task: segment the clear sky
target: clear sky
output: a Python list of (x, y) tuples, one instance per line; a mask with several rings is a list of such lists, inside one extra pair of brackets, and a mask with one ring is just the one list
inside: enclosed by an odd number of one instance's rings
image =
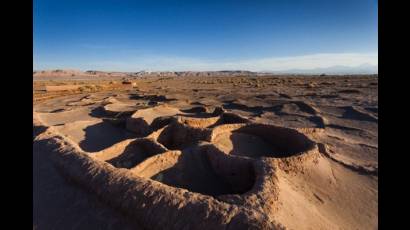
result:
[(297, 68), (310, 68), (327, 67), (335, 65), (354, 66), (365, 64), (378, 65), (377, 0), (247, 0), (217, 0), (213, 1), (153, 0), (97, 0), (34, 0), (33, 48), (34, 70), (64, 68), (86, 70), (130, 71), (149, 70), (213, 70), (244, 69), (256, 71), (281, 70)]

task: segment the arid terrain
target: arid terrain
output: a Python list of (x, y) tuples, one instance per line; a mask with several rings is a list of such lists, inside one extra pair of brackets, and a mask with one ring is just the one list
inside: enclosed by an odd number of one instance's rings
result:
[(378, 229), (378, 75), (342, 76), (288, 76), (256, 75), (245, 72), (194, 74), (105, 74), (101, 77), (74, 72), (60, 75), (33, 73), (33, 199), (34, 229)]

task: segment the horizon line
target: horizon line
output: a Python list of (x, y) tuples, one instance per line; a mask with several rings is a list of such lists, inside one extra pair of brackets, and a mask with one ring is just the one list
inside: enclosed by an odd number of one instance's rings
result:
[(256, 72), (290, 71), (301, 70), (309, 70), (340, 67), (345, 68), (356, 68), (365, 65), (365, 66), (378, 67), (378, 52), (364, 53), (351, 53), (319, 53), (295, 56), (271, 57), (267, 57), (243, 59), (224, 59), (220, 60), (214, 59), (207, 59), (188, 57), (156, 55), (140, 56), (118, 59), (115, 58), (102, 60), (91, 60), (78, 63), (67, 61), (61, 65), (61, 61), (37, 62), (33, 59), (33, 67), (44, 70), (49, 69), (72, 69), (84, 71), (93, 70), (127, 72), (150, 71), (210, 71), (233, 70), (246, 70)]

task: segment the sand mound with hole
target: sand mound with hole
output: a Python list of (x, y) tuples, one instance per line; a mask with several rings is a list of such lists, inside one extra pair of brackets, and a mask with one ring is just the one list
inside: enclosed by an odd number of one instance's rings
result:
[[(98, 196), (131, 217), (141, 225), (151, 229), (161, 229), (165, 226), (170, 229), (192, 228), (203, 229), (197, 226), (203, 226), (205, 230), (211, 228), (218, 229), (222, 228), (235, 229), (239, 228), (256, 229), (274, 229), (274, 223), (263, 213), (256, 210), (251, 211), (240, 206), (219, 201), (211, 197), (164, 184), (138, 176), (131, 170), (116, 168), (110, 164), (91, 157), (80, 149), (74, 142), (60, 135), (52, 126), (44, 133), (37, 137), (38, 141), (47, 139), (47, 145), (57, 150), (52, 152), (50, 156), (55, 165), (64, 175)], [(189, 218), (182, 220), (176, 217), (181, 215)]]
[[(377, 229), (378, 148), (377, 141), (377, 99), (373, 101), (375, 92), (362, 87), (357, 93), (337, 94), (346, 78), (309, 78), (307, 82), (316, 86), (308, 89), (303, 79), (274, 77), (260, 78), (227, 78), (209, 79), (205, 84), (199, 79), (138, 79), (138, 87), (132, 91), (105, 92), (50, 99), (36, 105), (33, 115), (33, 143), (39, 170), (33, 171), (33, 176), (41, 188), (36, 193), (37, 202), (47, 202), (42, 208), (37, 204), (35, 225), (40, 229), (60, 229), (66, 227), (84, 226), (89, 229), (343, 229)], [(362, 85), (362, 77), (347, 78), (353, 89)], [(160, 87), (162, 91), (163, 95), (157, 94)]]
[[(275, 219), (274, 213), (278, 206), (279, 189), (276, 176), (279, 170), (298, 173), (303, 171), (305, 164), (320, 157), (314, 142), (296, 130), (268, 125), (255, 124), (228, 113), (226, 117), (222, 115), (210, 118), (194, 118), (177, 116), (162, 128), (154, 132), (147, 138), (139, 138), (121, 141), (98, 152), (88, 151), (82, 143), (81, 135), (60, 135), (81, 126), (87, 127), (100, 124), (87, 121), (75, 122), (61, 126), (51, 127), (37, 138), (54, 144), (57, 151), (51, 156), (56, 166), (67, 176), (115, 207), (136, 218), (139, 224), (154, 229), (161, 227), (153, 222), (159, 221), (172, 229), (183, 227), (194, 228), (199, 223), (217, 228), (233, 228), (240, 227), (264, 229), (280, 228)], [(145, 209), (152, 209), (159, 213), (169, 215), (182, 215), (184, 204), (192, 209), (190, 216), (185, 221), (175, 222), (171, 219), (165, 220), (165, 217), (151, 218), (134, 208), (140, 206), (140, 199), (145, 200)], [(152, 122), (154, 117), (161, 117), (143, 110), (139, 115), (146, 113), (151, 114), (147, 122)], [(161, 115), (173, 113), (178, 110), (169, 108)], [(217, 121), (224, 121), (229, 124), (220, 123), (216, 126)], [(210, 212), (214, 213), (212, 218), (207, 218)], [(132, 191), (132, 199), (126, 197)], [(170, 202), (156, 202), (157, 199)], [(147, 195), (148, 191), (156, 197)], [(92, 142), (108, 142), (95, 140)], [(125, 206), (124, 200), (129, 201)], [(200, 125), (202, 120), (205, 125)]]
[(150, 127), (151, 124), (156, 118), (169, 116), (173, 116), (181, 112), (179, 109), (165, 105), (160, 105), (155, 107), (139, 110), (133, 114), (132, 115), (132, 116), (127, 119), (126, 124), (127, 129), (136, 133), (140, 135), (146, 135), (153, 131)]

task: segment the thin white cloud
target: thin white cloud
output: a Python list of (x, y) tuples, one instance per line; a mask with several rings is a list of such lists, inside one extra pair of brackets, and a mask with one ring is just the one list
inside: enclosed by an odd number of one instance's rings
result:
[(326, 68), (334, 66), (339, 66), (354, 67), (365, 64), (378, 65), (378, 53), (322, 53), (316, 54), (298, 56), (261, 58), (236, 60), (214, 60), (194, 58), (184, 57), (160, 56), (141, 56), (134, 58), (125, 60), (121, 59), (115, 60), (95, 61), (87, 63), (83, 63), (83, 65), (78, 67), (80, 69), (91, 69), (111, 71), (137, 71), (142, 70), (165, 71), (202, 71), (225, 70), (239, 70), (262, 71), (282, 71), (292, 69), (305, 69)]
[(243, 61), (236, 63), (228, 63), (233, 67), (242, 66), (242, 68), (254, 70), (264, 70), (279, 71), (291, 69), (303, 69), (326, 68), (334, 66), (339, 66), (354, 67), (365, 64), (378, 65), (378, 57), (377, 53), (364, 54), (356, 53), (325, 53), (323, 54), (318, 54), (299, 56), (290, 57), (268, 58), (248, 60)]

